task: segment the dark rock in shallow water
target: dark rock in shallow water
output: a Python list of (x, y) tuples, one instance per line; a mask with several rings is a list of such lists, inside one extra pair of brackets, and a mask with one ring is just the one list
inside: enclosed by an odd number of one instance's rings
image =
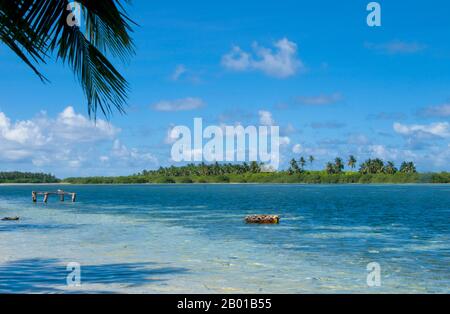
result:
[(4, 221), (17, 221), (21, 218), (17, 217), (5, 217), (1, 220)]
[(252, 215), (246, 217), (245, 220), (246, 223), (259, 224), (278, 224), (280, 219), (278, 215)]

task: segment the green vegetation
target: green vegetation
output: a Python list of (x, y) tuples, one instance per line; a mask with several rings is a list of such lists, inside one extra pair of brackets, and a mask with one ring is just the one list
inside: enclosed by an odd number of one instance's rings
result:
[(291, 160), (289, 169), (283, 171), (269, 172), (263, 172), (264, 165), (256, 162), (237, 164), (221, 164), (217, 163), (209, 164), (191, 164), (180, 167), (162, 167), (156, 170), (145, 170), (140, 173), (128, 176), (108, 177), (92, 177), (68, 178), (61, 181), (52, 175), (40, 173), (0, 172), (0, 183), (57, 183), (61, 182), (75, 184), (143, 184), (147, 183), (160, 184), (171, 184), (176, 183), (180, 184), (203, 183), (277, 183), (332, 184), (366, 184), (373, 183), (377, 184), (430, 183), (450, 183), (450, 173), (446, 172), (438, 173), (417, 173), (414, 163), (410, 162), (403, 162), (398, 170), (392, 162), (385, 162), (380, 159), (369, 159), (360, 164), (359, 171), (344, 171), (345, 164), (353, 170), (356, 166), (356, 157), (350, 156), (346, 162), (341, 158), (337, 158), (332, 162), (326, 163), (325, 169), (321, 171), (304, 170), (309, 161), (310, 166), (315, 159), (312, 155), (306, 159)]
[(113, 177), (103, 177), (71, 178), (65, 179), (64, 182), (75, 184), (129, 184), (152, 183), (160, 184), (167, 183), (297, 183), (320, 184), (357, 183), (422, 183), (421, 174), (412, 174), (396, 173), (395, 175), (381, 174), (361, 174), (357, 172), (345, 172), (338, 174), (329, 174), (324, 171), (309, 171), (298, 174), (293, 174), (283, 171), (284, 172), (231, 174), (223, 175), (209, 175), (176, 176), (168, 177), (138, 174), (129, 176)]
[(439, 173), (434, 173), (430, 174), (431, 178), (431, 180), (429, 180), (433, 183), (450, 183), (450, 173), (448, 172), (443, 172)]
[(40, 173), (18, 172), (0, 172), (0, 183), (57, 183), (61, 181), (51, 174)]
[[(309, 160), (310, 166), (316, 158), (309, 156), (307, 160), (302, 157), (298, 161), (292, 158), (288, 171), (263, 172), (264, 165), (256, 162), (237, 164), (221, 164), (217, 163), (211, 164), (191, 164), (180, 167), (173, 166), (156, 170), (145, 170), (140, 173), (129, 176), (111, 177), (69, 178), (63, 182), (77, 184), (94, 184), (103, 183), (107, 184), (154, 183), (158, 184), (169, 183), (295, 183), (318, 184), (337, 184), (352, 183), (357, 184), (380, 183), (450, 183), (450, 173), (429, 173), (421, 174), (417, 173), (414, 163), (410, 162), (403, 162), (399, 171), (392, 162), (385, 162), (380, 159), (368, 159), (360, 165), (359, 171), (344, 171), (345, 165), (343, 158), (337, 158), (332, 162), (327, 163), (323, 171), (304, 170)], [(355, 156), (350, 156), (346, 164), (353, 170), (357, 162)]]

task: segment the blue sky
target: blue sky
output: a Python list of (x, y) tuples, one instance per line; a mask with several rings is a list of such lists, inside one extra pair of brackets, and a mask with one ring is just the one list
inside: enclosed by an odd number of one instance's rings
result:
[(53, 61), (39, 67), (52, 82), (45, 85), (4, 46), (0, 44), (0, 170), (23, 170), (52, 172), (59, 176), (128, 174), (145, 169), (172, 164), (167, 133), (175, 125), (192, 126), (194, 117), (202, 117), (207, 124), (228, 124), (257, 125), (262, 115), (269, 115), (287, 140), (281, 149), (283, 166), (293, 157), (314, 155), (317, 159), (313, 167), (320, 170), (326, 161), (354, 154), (359, 161), (369, 157), (378, 157), (400, 163), (403, 159), (416, 161), (419, 171), (450, 170), (450, 43), (447, 39), (450, 30), (449, 1), (433, 1), (432, 5), (423, 1), (381, 1), (382, 27), (368, 27), (366, 23), (368, 1), (156, 1), (134, 0), (128, 10), (129, 14), (139, 25), (134, 34), (137, 52), (128, 65), (118, 65), (132, 86), (126, 115), (115, 114), (108, 124), (100, 119), (95, 127), (87, 118), (86, 102), (78, 84), (67, 67)]

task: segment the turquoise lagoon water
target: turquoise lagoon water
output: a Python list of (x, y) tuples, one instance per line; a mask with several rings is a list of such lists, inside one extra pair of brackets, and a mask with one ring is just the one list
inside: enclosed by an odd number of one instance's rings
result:
[[(450, 186), (437, 185), (133, 185), (126, 186), (0, 186), (0, 216), (21, 216), (18, 222), (0, 221), (0, 292), (63, 293), (334, 293), (340, 292), (363, 293), (414, 293), (450, 293)], [(78, 192), (78, 203), (61, 203), (53, 197), (48, 204), (31, 202), (31, 190), (54, 190), (58, 188)], [(243, 216), (255, 213), (274, 213), (282, 216), (280, 225), (254, 226), (243, 223)], [(74, 261), (81, 265), (81, 286), (71, 287), (66, 284), (66, 264)], [(367, 263), (378, 262), (381, 268), (381, 287), (367, 286)]]

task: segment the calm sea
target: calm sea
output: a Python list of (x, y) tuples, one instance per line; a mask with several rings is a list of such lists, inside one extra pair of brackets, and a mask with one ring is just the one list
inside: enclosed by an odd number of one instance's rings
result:
[[(7, 216), (20, 216), (20, 222), (0, 221), (0, 292), (63, 293), (91, 292), (96, 293), (120, 292), (129, 293), (326, 293), (345, 292), (368, 293), (393, 292), (450, 293), (450, 186), (437, 185), (132, 185), (123, 186), (0, 186), (0, 218)], [(31, 190), (55, 190), (59, 188), (79, 193), (77, 203), (63, 202), (51, 197), (48, 204), (31, 202)], [(260, 213), (281, 215), (281, 224), (261, 226), (247, 225), (242, 221), (246, 215)], [(66, 277), (72, 272), (65, 267), (71, 262), (80, 264), (80, 286), (67, 285)], [(373, 268), (367, 269), (369, 262), (380, 266), (380, 286), (369, 286), (367, 280), (373, 284)]]

